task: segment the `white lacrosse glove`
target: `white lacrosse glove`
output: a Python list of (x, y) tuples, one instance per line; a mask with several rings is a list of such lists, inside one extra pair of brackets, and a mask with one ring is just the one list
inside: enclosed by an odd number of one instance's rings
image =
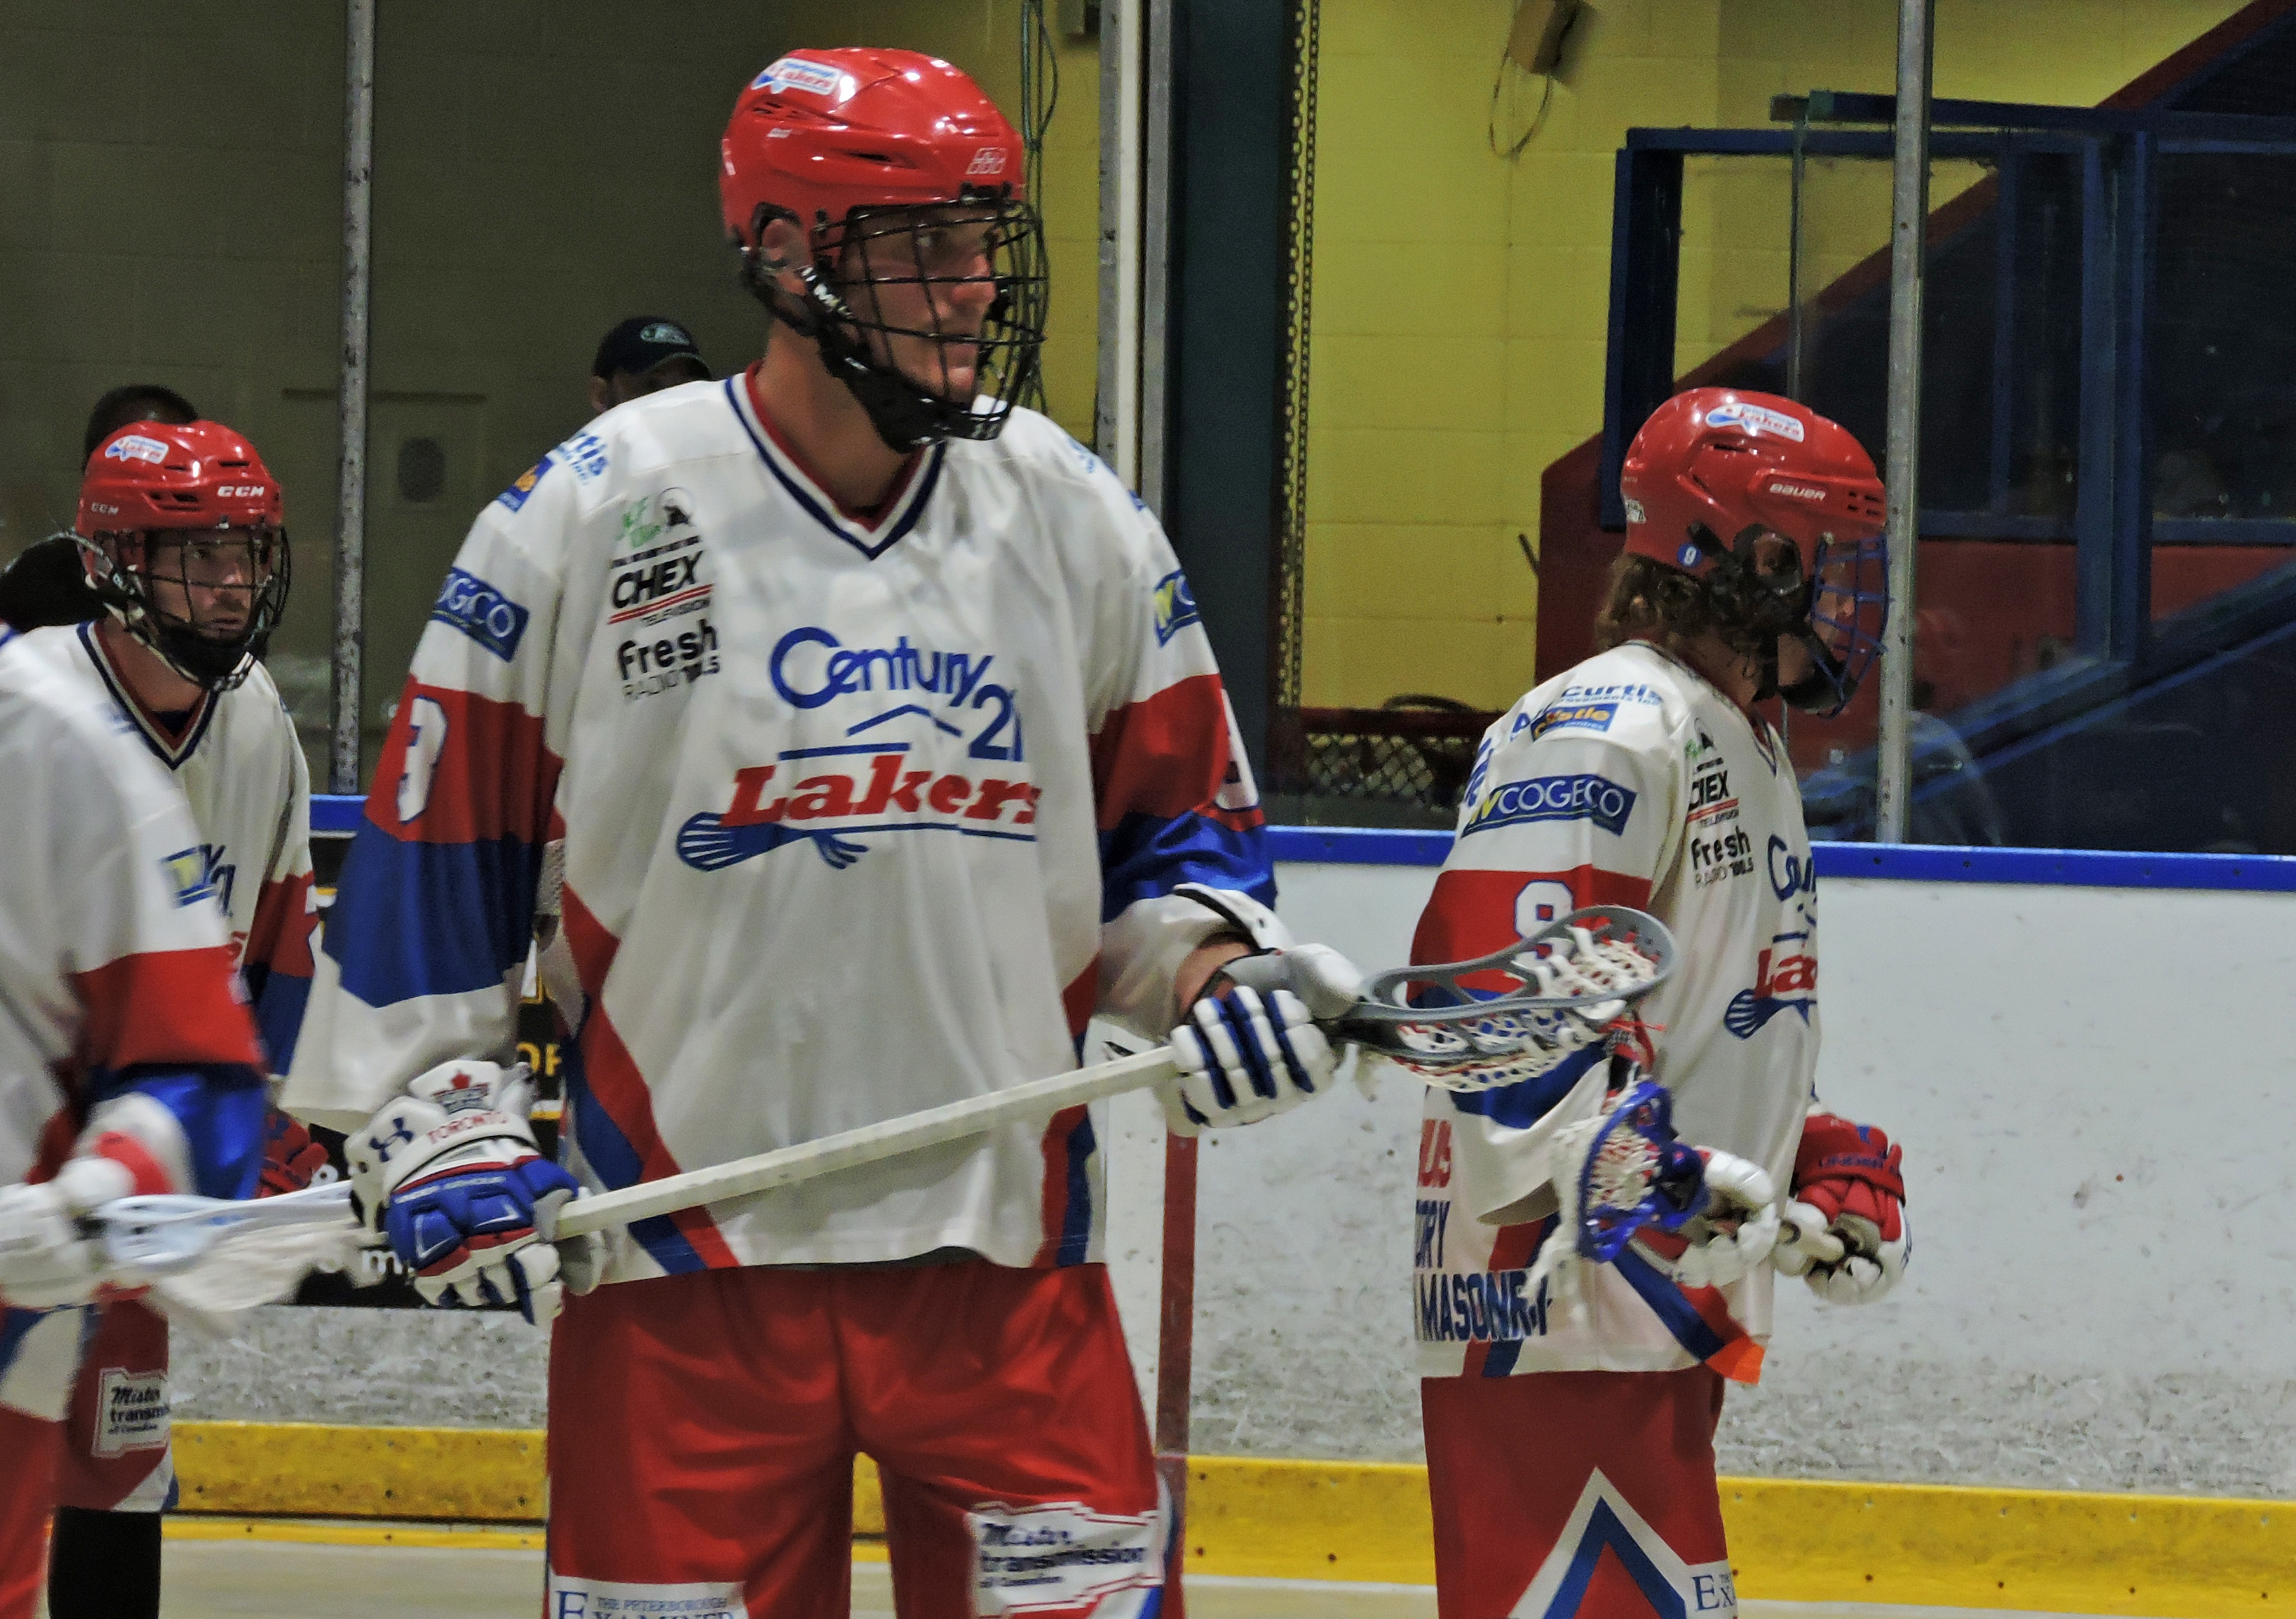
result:
[(1691, 1245), (1669, 1265), (1677, 1280), (1687, 1287), (1722, 1287), (1741, 1280), (1770, 1255), (1780, 1237), (1780, 1205), (1771, 1176), (1759, 1165), (1728, 1152), (1702, 1147), (1696, 1149), (1703, 1161), (1702, 1182), (1707, 1198), (1701, 1214), (1682, 1231)]
[(0, 1187), (0, 1301), (19, 1309), (37, 1310), (80, 1305), (89, 1302), (111, 1278), (102, 1231), (87, 1219), (101, 1206), (127, 1196), (174, 1192), (191, 1181), (188, 1147), (172, 1114), (152, 1099), (131, 1092), (98, 1107), (71, 1154), (48, 1182)]
[(1775, 1256), (1776, 1267), (1784, 1274), (1802, 1276), (1813, 1292), (1832, 1304), (1856, 1304), (1875, 1302), (1889, 1293), (1901, 1278), (1910, 1254), (1910, 1227), (1905, 1212), (1902, 1150), (1882, 1131), (1813, 1107), (1805, 1123), (1785, 1216), (1790, 1236), (1782, 1237)]
[(456, 1306), (512, 1303), (532, 1324), (548, 1324), (562, 1306), (559, 1252), (545, 1238), (560, 1208), (579, 1192), (569, 1173), (539, 1155), (528, 1118), (533, 1095), (529, 1071), (522, 1063), (506, 1070), (489, 1061), (468, 1060), (443, 1064), (420, 1075), (345, 1142), (356, 1207), (367, 1226), (384, 1234), (427, 1303)]
[(1782, 1273), (1800, 1276), (1817, 1296), (1836, 1304), (1868, 1304), (1888, 1295), (1902, 1278), (1911, 1248), (1909, 1217), (1898, 1210), (1895, 1238), (1884, 1239), (1877, 1224), (1846, 1215), (1830, 1223), (1821, 1208), (1791, 1198), (1784, 1207), (1784, 1228), (1773, 1258)]
[(1329, 1088), (1342, 1058), (1317, 1026), (1317, 1019), (1336, 1018), (1356, 1003), (1361, 993), (1362, 975), (1343, 955), (1327, 946), (1310, 944), (1244, 957), (1226, 964), (1213, 981), (1227, 980), (1226, 993), (1201, 996), (1168, 1039), (1181, 1075), (1166, 1095), (1168, 1128), (1189, 1136), (1203, 1128), (1246, 1124), (1282, 1113)]

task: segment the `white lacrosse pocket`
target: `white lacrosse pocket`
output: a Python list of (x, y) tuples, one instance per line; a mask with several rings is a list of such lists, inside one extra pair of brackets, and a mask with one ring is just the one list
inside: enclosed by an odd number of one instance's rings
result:
[[(974, 1613), (982, 1616), (1020, 1615), (1082, 1607), (1128, 1590), (1149, 1590), (1164, 1582), (1164, 1513), (1118, 1516), (1093, 1512), (1076, 1501), (1019, 1508), (988, 1502), (965, 1515), (974, 1545), (973, 1572)], [(1107, 1619), (1118, 1619), (1132, 1610), (1120, 1605), (1095, 1609)]]

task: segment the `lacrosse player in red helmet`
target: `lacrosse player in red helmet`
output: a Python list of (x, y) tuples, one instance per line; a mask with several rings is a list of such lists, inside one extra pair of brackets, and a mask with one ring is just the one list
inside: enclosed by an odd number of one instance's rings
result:
[[(1887, 607), (1882, 489), (1867, 453), (1838, 425), (1784, 397), (1708, 388), (1671, 398), (1640, 429), (1623, 465), (1628, 538), (1598, 623), (1599, 654), (1529, 692), (1485, 733), (1454, 846), (1417, 929), (1414, 961), (1459, 960), (1492, 951), (1582, 904), (1645, 907), (1669, 925), (1680, 952), (1676, 973), (1641, 1006), (1642, 1026), (1513, 1086), (1472, 1094), (1428, 1092), (1418, 1171), (1415, 1317), (1443, 1619), (1528, 1612), (1599, 1616), (1735, 1612), (1711, 1445), (1726, 1380), (1755, 1381), (1770, 1328), (1774, 1269), (1803, 1275), (1826, 1298), (1862, 1303), (1889, 1291), (1906, 1257), (1899, 1155), (1885, 1136), (1813, 1108), (1818, 976), (1816, 891), (1796, 779), (1780, 737), (1756, 706), (1775, 696), (1817, 715), (1840, 711), (1874, 661)], [(1556, 1268), (1558, 1185), (1578, 1198), (1579, 1124), (1639, 1073), (1669, 1092), (1676, 1129), (1704, 1158), (1702, 1216), (1676, 1236), (1646, 1231), (1609, 1263)]]
[[(1171, 1104), (1182, 1129), (1264, 1118), (1330, 1087), (1337, 1056), (1294, 994), (1224, 985), (1225, 963), (1283, 945), (1258, 800), (1194, 601), (1155, 519), (1095, 457), (1016, 400), (1034, 373), (1046, 317), (1041, 225), (1023, 199), (1021, 138), (975, 85), (948, 63), (906, 52), (835, 49), (785, 55), (741, 94), (720, 154), (725, 222), (771, 325), (764, 359), (725, 382), (690, 382), (617, 405), (522, 477), (478, 519), (437, 601), (339, 888), (287, 1105), (348, 1131), (355, 1194), (438, 1303), (507, 1302), (556, 1327), (551, 1360), (549, 1611), (832, 1616), (847, 1611), (854, 1456), (877, 1460), (902, 1613), (1132, 1616), (1162, 1612), (1168, 1525), (1103, 1259), (1104, 1124), (1087, 1108), (792, 1188), (647, 1219), (579, 1247), (541, 1240), (567, 1197), (724, 1163), (1069, 1069), (1095, 1011), (1179, 1047), (1186, 1073)], [(561, 934), (579, 976), (561, 1167), (536, 1155), (512, 1056), (519, 977), (545, 845), (563, 839)], [(1348, 986), (1346, 963), (1300, 947), (1324, 985)]]
[[(19, 639), (20, 656), (98, 703), (183, 791), (201, 840), (180, 854), (189, 882), (220, 908), (275, 1074), (286, 1071), (312, 977), (308, 766), (293, 724), (259, 658), (284, 607), (290, 582), (283, 500), (277, 481), (247, 439), (219, 422), (140, 421), (109, 433), (87, 457), (74, 536), (100, 615), (91, 622), (31, 630)], [(140, 1302), (108, 1303), (84, 1347), (59, 1465), (49, 1606), (56, 1619), (150, 1619), (159, 1612), (161, 1513), (176, 1498), (169, 1442), (167, 1322)], [(275, 1193), (306, 1184), (325, 1155), (299, 1124), (273, 1112), (260, 1190)]]

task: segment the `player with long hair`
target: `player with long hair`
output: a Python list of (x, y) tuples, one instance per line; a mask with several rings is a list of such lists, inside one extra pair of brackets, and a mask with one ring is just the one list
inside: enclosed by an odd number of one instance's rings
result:
[[(1640, 1025), (1522, 1084), (1469, 1095), (1429, 1091), (1418, 1168), (1415, 1314), (1443, 1619), (1533, 1612), (1600, 1616), (1736, 1611), (1715, 1478), (1713, 1439), (1726, 1380), (1754, 1381), (1770, 1328), (1773, 1271), (1806, 1275), (1824, 1297), (1854, 1303), (1882, 1297), (1901, 1274), (1907, 1244), (1898, 1150), (1883, 1135), (1817, 1108), (1812, 1090), (1819, 1034), (1817, 890), (1794, 770), (1760, 705), (1775, 698), (1822, 715), (1844, 707), (1875, 656), (1887, 606), (1882, 488), (1865, 449), (1841, 427), (1785, 398), (1709, 388), (1669, 399), (1639, 430), (1623, 465), (1628, 538), (1598, 623), (1601, 652), (1522, 697), (1484, 736), (1451, 851), (1414, 938), (1414, 961), (1451, 961), (1486, 953), (1580, 904), (1647, 908), (1673, 931), (1676, 972), (1639, 1008)], [(1583, 1166), (1570, 1149), (1627, 1083), (1644, 1075), (1664, 1086), (1681, 1138), (1698, 1146), (1703, 1185), (1683, 1194), (1699, 1216), (1677, 1233), (1644, 1231), (1609, 1263), (1574, 1266), (1567, 1298), (1546, 1285)]]

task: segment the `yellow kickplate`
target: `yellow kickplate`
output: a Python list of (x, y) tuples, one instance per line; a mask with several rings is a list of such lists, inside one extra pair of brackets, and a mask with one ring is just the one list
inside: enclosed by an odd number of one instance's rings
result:
[(321, 1425), (183, 1421), (173, 1427), (182, 1509), (202, 1513), (284, 1515), (331, 1517), (430, 1518), (468, 1522), (537, 1522), (544, 1517), (544, 1440), (540, 1431), (332, 1427)]
[[(2205, 1619), (2296, 1611), (2296, 1503), (1918, 1485), (1723, 1479), (1723, 1505), (1740, 1596), (1776, 1600), (1842, 1600)], [(168, 1531), (176, 1535), (329, 1540), (364, 1531), (366, 1543), (479, 1545), (472, 1534), (502, 1533), (507, 1545), (533, 1544), (545, 1500), (540, 1432), (183, 1422), (174, 1430), (183, 1508), (193, 1513), (503, 1525), (501, 1531), (350, 1525), (255, 1525), (177, 1517)], [(1191, 1462), (1185, 1557), (1191, 1571), (1223, 1575), (1405, 1583), (1432, 1582), (1431, 1526), (1423, 1468), (1413, 1466), (1206, 1457)], [(854, 1521), (865, 1560), (882, 1558), (883, 1511), (876, 1469), (865, 1458), (857, 1468)]]

